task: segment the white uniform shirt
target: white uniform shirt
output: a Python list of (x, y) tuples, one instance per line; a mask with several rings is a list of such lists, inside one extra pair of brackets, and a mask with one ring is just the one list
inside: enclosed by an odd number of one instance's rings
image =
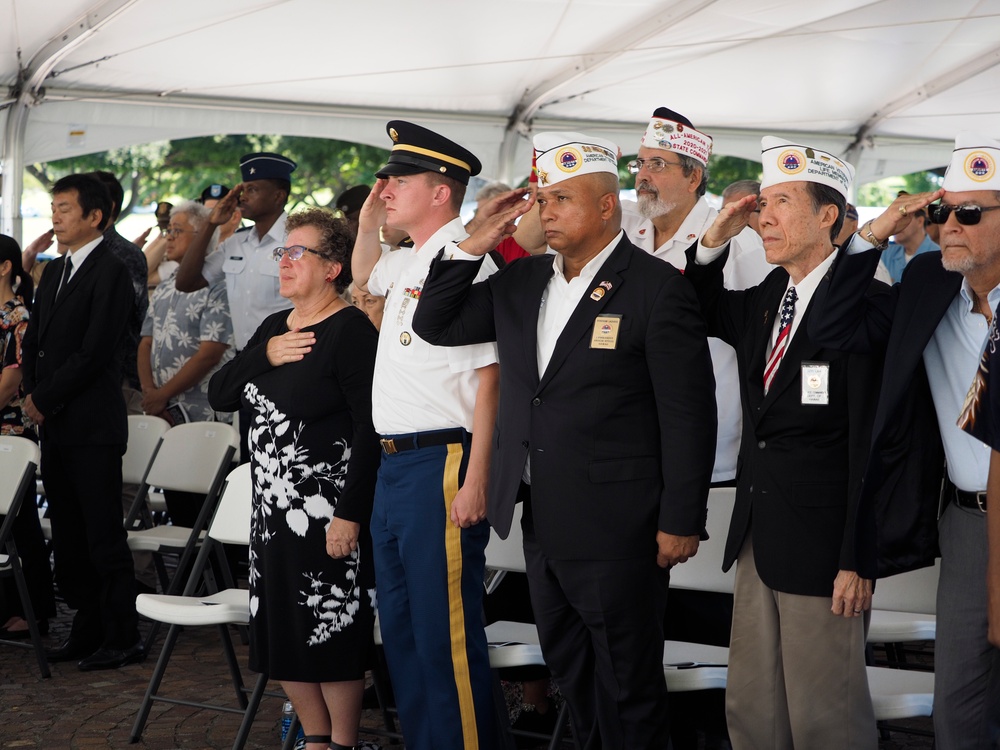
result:
[(242, 350), (261, 323), (270, 314), (291, 308), (291, 303), (279, 294), (279, 264), (273, 258), (273, 250), (284, 245), (286, 238), (285, 225), (287, 214), (283, 212), (262, 239), (254, 227), (237, 232), (223, 242), (217, 250), (207, 256), (201, 274), (211, 287), (225, 275), (236, 349)]
[[(460, 218), (456, 218), (441, 228), (420, 247), (406, 248), (383, 254), (371, 273), (367, 288), (372, 295), (387, 297), (379, 337), (372, 397), (372, 414), (375, 430), (382, 436), (460, 427), (472, 432), (475, 401), (479, 383), (477, 369), (497, 362), (496, 344), (491, 343), (457, 347), (440, 347), (429, 344), (413, 332), (412, 321), (432, 261), (440, 250), (449, 245), (448, 254), (463, 253), (452, 244), (468, 237)], [(480, 282), (498, 269), (487, 255), (476, 279)]]
[[(737, 358), (734, 348), (716, 338), (708, 338), (716, 381), (716, 397), (718, 413), (718, 428), (716, 458), (712, 478), (713, 482), (727, 481), (735, 478), (738, 454), (741, 440), (742, 418)], [(683, 271), (686, 265), (685, 252), (694, 240), (699, 240), (714, 221), (718, 213), (702, 196), (689, 213), (673, 237), (658, 248), (654, 247), (655, 231), (652, 221), (639, 216), (635, 202), (623, 201), (622, 225), (632, 242), (646, 251)], [(759, 284), (775, 266), (767, 263), (760, 237), (748, 226), (730, 242), (730, 255), (724, 270), (724, 284), (727, 289), (740, 290)]]

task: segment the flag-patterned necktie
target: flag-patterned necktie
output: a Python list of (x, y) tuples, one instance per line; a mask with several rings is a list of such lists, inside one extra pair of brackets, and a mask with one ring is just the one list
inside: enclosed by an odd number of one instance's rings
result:
[(793, 285), (787, 291), (782, 304), (780, 312), (779, 332), (774, 346), (767, 362), (764, 373), (764, 393), (767, 393), (787, 347), (792, 322), (794, 317), (797, 293)]

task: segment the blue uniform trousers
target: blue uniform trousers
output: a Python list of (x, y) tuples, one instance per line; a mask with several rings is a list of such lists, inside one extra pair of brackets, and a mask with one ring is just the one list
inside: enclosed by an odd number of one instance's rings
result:
[(450, 522), (450, 506), (464, 478), (468, 459), (469, 437), (463, 443), (421, 448), (383, 456), (378, 478), (371, 526), (378, 593), (380, 627), (407, 750), (467, 750), (493, 748), (495, 737), (492, 688), (487, 646), (482, 617), (485, 548), (489, 538), (489, 524), (484, 521), (469, 529), (460, 529)]

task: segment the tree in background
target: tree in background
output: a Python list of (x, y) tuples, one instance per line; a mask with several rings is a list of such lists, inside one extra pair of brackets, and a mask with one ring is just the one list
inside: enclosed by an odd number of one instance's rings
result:
[(58, 179), (68, 174), (102, 169), (116, 173), (126, 191), (126, 203), (122, 211), (122, 219), (138, 205), (148, 205), (160, 200), (178, 201), (187, 198), (197, 198), (208, 184), (219, 183), (232, 186), (239, 182), (239, 158), (244, 154), (260, 151), (280, 152), (297, 162), (288, 210), (302, 204), (331, 207), (338, 194), (351, 185), (374, 183), (374, 173), (388, 158), (387, 150), (359, 144), (327, 139), (270, 135), (220, 135), (144, 144), (29, 166), (27, 170), (48, 192)]
[(872, 207), (882, 207), (890, 205), (901, 190), (911, 193), (917, 193), (938, 190), (943, 183), (943, 170), (935, 170), (888, 178), (864, 185), (857, 191), (857, 198), (856, 205)]
[[(747, 179), (760, 180), (762, 174), (760, 162), (747, 160), (737, 157), (712, 155), (709, 159), (709, 179), (707, 187), (708, 192), (719, 196), (725, 187), (735, 181)], [(628, 172), (626, 165), (638, 156), (633, 154), (622, 158), (619, 162), (619, 176), (622, 187), (634, 188), (634, 176)]]

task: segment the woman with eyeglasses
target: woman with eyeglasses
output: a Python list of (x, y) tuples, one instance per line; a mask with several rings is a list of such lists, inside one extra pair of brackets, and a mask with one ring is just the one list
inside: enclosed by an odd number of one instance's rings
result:
[(378, 334), (366, 315), (340, 296), (351, 282), (350, 259), (353, 237), (345, 222), (326, 209), (308, 208), (288, 216), (286, 246), (273, 251), (279, 268), (280, 293), (293, 307), (266, 318), (237, 357), (212, 378), (208, 395), (216, 409), (236, 410), (242, 401), (253, 413), (249, 442), (254, 487), (250, 558), (251, 619), (250, 666), (280, 681), (301, 721), (309, 750), (356, 747), (366, 666), (373, 636), (375, 587), (369, 527), (380, 449), (371, 419), (371, 390)]
[[(229, 413), (216, 414), (208, 402), (208, 379), (232, 357), (233, 334), (225, 282), (221, 281), (191, 293), (179, 292), (174, 285), (176, 265), (154, 290), (140, 335), (138, 354), (138, 371), (142, 392), (142, 406), (144, 413), (165, 418), (173, 424), (191, 421), (232, 421)], [(171, 208), (166, 235), (166, 259), (173, 261), (182, 260), (197, 233), (215, 229), (206, 222), (210, 209), (193, 201), (188, 201)], [(163, 493), (173, 524), (192, 527), (204, 502), (205, 495), (170, 490)], [(217, 233), (216, 229), (209, 245), (214, 249)]]
[[(27, 328), (34, 287), (32, 276), (22, 267), (22, 252), (17, 242), (9, 236), (0, 235), (0, 434), (23, 437), (38, 442), (35, 424), (23, 413), (23, 393), (21, 388), (22, 340)], [(48, 553), (32, 495), (32, 502), (23, 502), (13, 527), (13, 537), (17, 546), (34, 615), (43, 634), (48, 633), (48, 619), (56, 615), (52, 575)], [(30, 635), (23, 606), (12, 578), (5, 578), (0, 590), (0, 639), (27, 639)]]

